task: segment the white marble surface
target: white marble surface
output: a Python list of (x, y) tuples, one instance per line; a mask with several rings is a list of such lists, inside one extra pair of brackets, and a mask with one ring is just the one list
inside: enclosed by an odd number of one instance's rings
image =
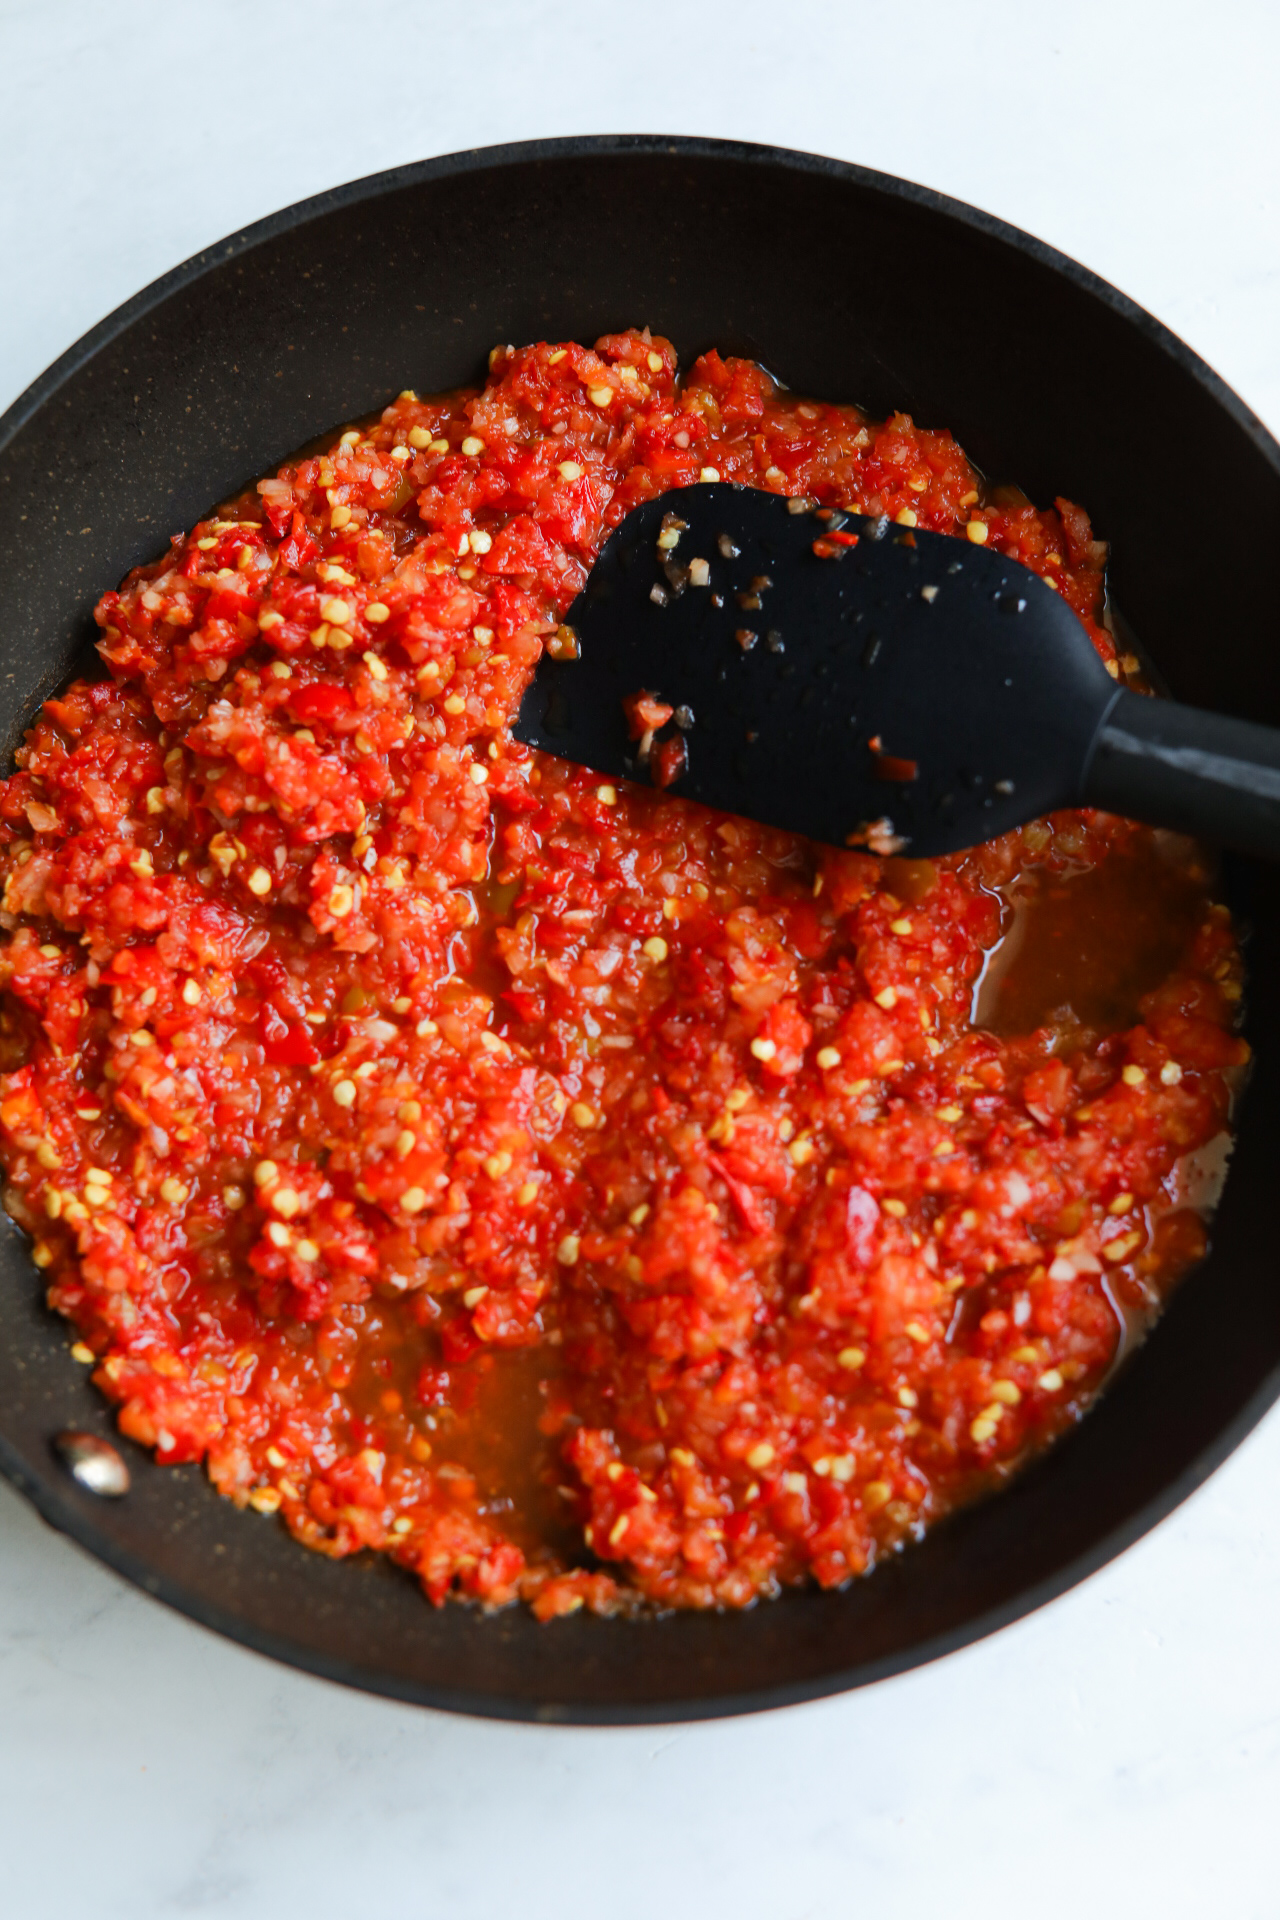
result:
[[(737, 1913), (745, 1920), (814, 1920), (871, 1910), (981, 1920), (1016, 1905), (1043, 1919), (1156, 1912), (1165, 1920), (1275, 1920), (1275, 1809), (1279, 1788), (1280, 1418), (1274, 1415), (1205, 1489), (1123, 1560), (1041, 1614), (945, 1663), (852, 1697), (741, 1722), (656, 1731), (525, 1730), (406, 1710), (295, 1675), (214, 1639), (121, 1585), (0, 1491), (0, 1910), (23, 1920), (150, 1920), (190, 1914), (321, 1920), (385, 1909), (452, 1920), (604, 1910), (622, 1920)], [(626, 11), (550, 0), (310, 0), (197, 8), (154, 0), (0, 0), (5, 160), (0, 198), (0, 406), (115, 303), (200, 246), (302, 195), (420, 155), (525, 136), (605, 129), (702, 132), (810, 147), (910, 176), (987, 207), (1072, 252), (1142, 301), (1195, 345), (1273, 426), (1280, 425), (1279, 143), (1274, 105), (1280, 26), (1275, 0), (1078, 0), (1069, 8), (769, 0)]]

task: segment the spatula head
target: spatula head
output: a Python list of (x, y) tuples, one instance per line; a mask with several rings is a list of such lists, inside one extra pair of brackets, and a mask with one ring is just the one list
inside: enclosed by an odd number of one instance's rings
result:
[[(526, 694), (514, 732), (522, 741), (605, 774), (645, 782), (670, 776), (673, 793), (833, 844), (928, 856), (970, 846), (1074, 800), (1099, 720), (1116, 691), (1077, 617), (1052, 588), (1025, 567), (972, 542), (803, 504), (743, 486), (715, 483), (673, 491), (634, 510), (610, 536), (563, 628)], [(672, 711), (645, 739), (655, 712), (639, 694)]]

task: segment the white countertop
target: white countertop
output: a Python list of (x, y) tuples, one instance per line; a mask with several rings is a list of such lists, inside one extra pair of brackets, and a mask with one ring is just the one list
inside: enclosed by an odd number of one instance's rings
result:
[[(618, 1732), (513, 1728), (402, 1708), (296, 1675), (214, 1638), (128, 1588), (51, 1532), (0, 1486), (0, 1909), (17, 1920), (151, 1920), (193, 1914), (260, 1920), (350, 1920), (380, 1909), (451, 1920), (544, 1919), (598, 1909), (620, 1920), (735, 1915), (748, 1920), (823, 1920), (870, 1911), (976, 1920), (1023, 1908), (1043, 1920), (1158, 1912), (1162, 1920), (1275, 1920), (1275, 1812), (1280, 1786), (1280, 1415), (1274, 1413), (1203, 1491), (1120, 1561), (1038, 1615), (945, 1662), (853, 1696), (738, 1722)], [(760, 0), (631, 11), (552, 0), (225, 1), (201, 10), (152, 0), (0, 0), (5, 159), (1, 212), (0, 407), (112, 306), (198, 248), (285, 204), (344, 180), (436, 152), (537, 135), (606, 130), (706, 133), (821, 150), (928, 183), (1031, 229), (1120, 285), (1196, 347), (1273, 427), (1280, 426), (1280, 141), (1275, 102), (1280, 16), (1273, 0), (1077, 0), (1069, 7)]]

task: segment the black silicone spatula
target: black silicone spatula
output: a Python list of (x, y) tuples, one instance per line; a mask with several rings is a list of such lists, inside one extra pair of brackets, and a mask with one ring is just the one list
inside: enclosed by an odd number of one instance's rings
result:
[(1266, 854), (1280, 855), (1280, 732), (1131, 692), (1112, 681), (1073, 611), (1037, 574), (971, 541), (923, 532), (721, 482), (677, 490), (635, 509), (612, 534), (526, 695), (514, 732), (525, 742), (608, 775), (665, 783), (684, 797), (837, 845), (928, 857), (973, 845), (1056, 808), (1086, 804)]

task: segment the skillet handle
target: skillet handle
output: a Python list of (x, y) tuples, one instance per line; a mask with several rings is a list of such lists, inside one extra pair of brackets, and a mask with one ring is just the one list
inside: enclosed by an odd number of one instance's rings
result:
[(1081, 780), (1081, 802), (1132, 818), (1221, 841), (1239, 850), (1280, 860), (1280, 730), (1119, 689), (1099, 724)]

